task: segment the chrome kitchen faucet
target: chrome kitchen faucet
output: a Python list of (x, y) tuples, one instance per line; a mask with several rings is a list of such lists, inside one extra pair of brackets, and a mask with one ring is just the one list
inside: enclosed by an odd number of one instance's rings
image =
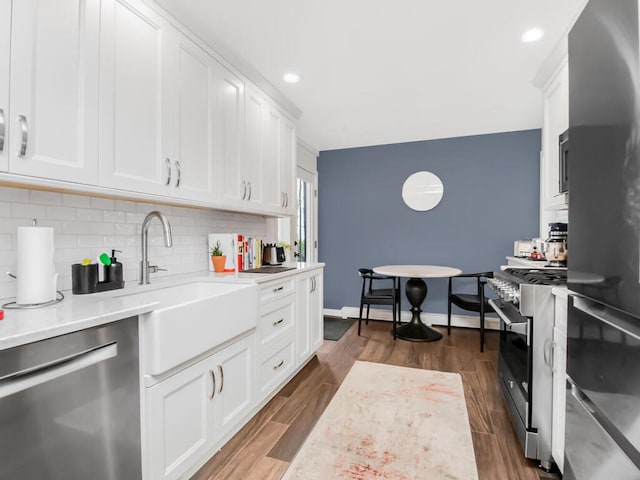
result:
[(170, 223), (165, 215), (158, 211), (151, 211), (145, 218), (142, 224), (141, 234), (142, 254), (142, 260), (140, 266), (140, 284), (150, 284), (149, 273), (155, 273), (162, 270), (166, 271), (166, 269), (162, 269), (155, 265), (149, 265), (148, 256), (148, 231), (150, 222), (154, 217), (159, 219), (163, 227), (165, 243), (166, 247), (172, 247), (172, 236)]

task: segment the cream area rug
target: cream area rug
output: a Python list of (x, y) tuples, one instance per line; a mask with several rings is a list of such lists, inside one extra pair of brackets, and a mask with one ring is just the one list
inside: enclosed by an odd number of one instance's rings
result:
[(288, 480), (325, 480), (336, 479), (357, 480), (380, 479), (389, 480), (430, 479), (463, 480), (478, 479), (471, 434), (461, 379), (457, 374), (400, 367), (357, 361), (282, 478)]

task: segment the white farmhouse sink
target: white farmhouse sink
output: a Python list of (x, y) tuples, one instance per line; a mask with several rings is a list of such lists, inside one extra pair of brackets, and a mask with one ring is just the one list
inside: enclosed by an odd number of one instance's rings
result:
[(130, 297), (138, 297), (150, 302), (159, 302), (159, 306), (153, 311), (142, 316), (142, 333), (145, 364), (145, 374), (158, 375), (220, 345), (238, 335), (256, 327), (258, 306), (258, 287), (254, 285), (242, 285), (205, 282), (195, 282), (183, 285), (124, 295)]

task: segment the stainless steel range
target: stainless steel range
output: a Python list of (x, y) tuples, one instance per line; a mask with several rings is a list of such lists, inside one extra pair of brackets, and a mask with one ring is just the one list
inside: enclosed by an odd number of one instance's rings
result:
[(566, 285), (566, 269), (542, 269), (508, 268), (494, 274), (494, 278), (487, 281), (500, 298), (489, 301), (500, 318), (501, 324), (498, 367), (498, 375), (501, 391), (509, 411), (512, 422), (527, 458), (540, 460), (541, 466), (548, 469), (552, 466), (551, 447), (551, 416), (552, 384), (551, 355), (554, 314), (554, 299), (551, 291), (552, 287)]

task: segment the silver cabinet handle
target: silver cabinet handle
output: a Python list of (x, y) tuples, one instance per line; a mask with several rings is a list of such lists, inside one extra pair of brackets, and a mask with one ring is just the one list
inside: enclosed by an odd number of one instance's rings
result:
[(251, 199), (252, 190), (251, 183), (249, 182), (247, 182), (248, 188), (248, 194), (247, 201), (250, 201)]
[(25, 157), (26, 153), (28, 138), (28, 129), (27, 120), (24, 115), (18, 115), (18, 121), (20, 125), (21, 131), (21, 145), (19, 150), (18, 157)]
[(281, 286), (277, 288), (272, 289), (273, 293), (276, 293), (283, 290), (284, 288), (284, 286)]
[(281, 360), (279, 364), (274, 366), (273, 365), (273, 370), (277, 370), (278, 369), (284, 364), (284, 360)]
[(221, 393), (222, 393), (224, 385), (224, 373), (223, 369), (221, 365), (218, 365), (218, 367), (221, 379), (220, 387), (218, 392)]
[(284, 192), (281, 192), (281, 207), (284, 207)]
[(246, 186), (246, 182), (243, 180), (241, 184), (241, 188), (243, 189), (242, 200), (245, 200), (247, 191)]
[(169, 185), (171, 181), (172, 172), (170, 159), (168, 158), (165, 159), (166, 162), (168, 175), (167, 173), (167, 179), (165, 185)]
[(288, 193), (285, 192), (285, 208), (289, 207), (288, 206)]
[(313, 293), (314, 292), (316, 288), (315, 277), (311, 277), (311, 286), (312, 284), (311, 293)]
[(284, 318), (279, 319), (281, 320), (275, 321), (271, 324), (275, 327), (282, 323), (284, 320)]
[(0, 108), (0, 152), (4, 150), (5, 136), (5, 117), (4, 110)]
[(209, 397), (209, 399), (213, 399), (215, 395), (216, 385), (215, 375), (213, 371), (214, 370), (210, 370), (210, 374), (212, 379), (212, 388), (211, 393)]
[(52, 380), (88, 367), (117, 356), (118, 352), (117, 343), (111, 343), (87, 350), (59, 360), (34, 367), (23, 371), (17, 372), (0, 380), (0, 398), (6, 397)]
[(176, 188), (177, 187), (179, 187), (181, 182), (181, 166), (179, 161), (176, 161), (175, 164), (177, 172)]

